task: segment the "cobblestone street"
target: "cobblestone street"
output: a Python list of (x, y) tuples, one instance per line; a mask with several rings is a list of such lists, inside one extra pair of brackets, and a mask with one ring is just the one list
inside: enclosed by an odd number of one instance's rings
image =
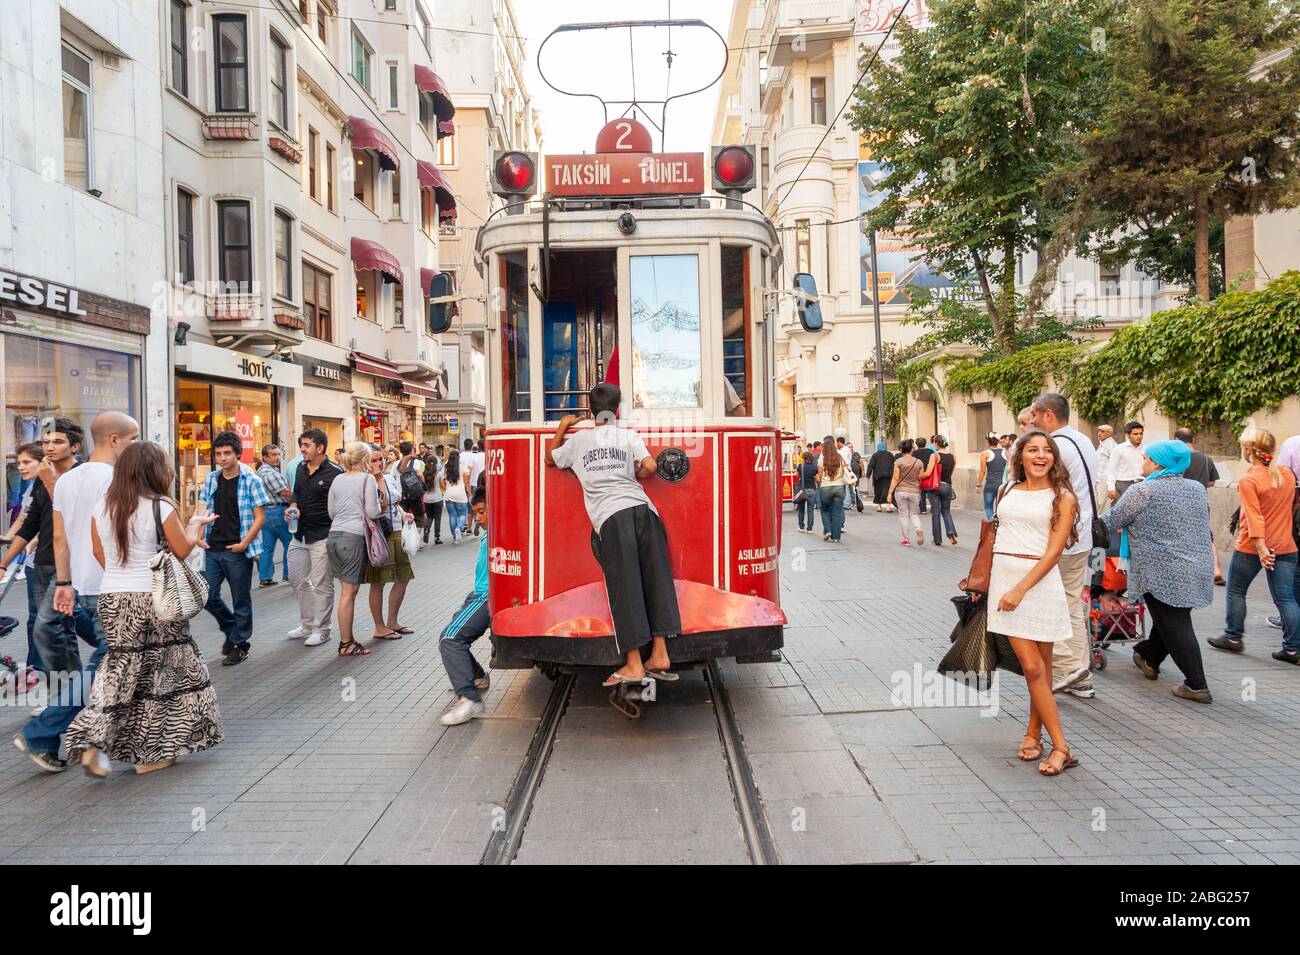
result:
[[(1126, 647), (1113, 648), (1092, 702), (1061, 696), (1066, 731), (1083, 764), (1060, 779), (1047, 779), (1015, 758), (1028, 699), (1019, 678), (1002, 679), (997, 716), (983, 716), (978, 706), (926, 705), (928, 698), (891, 700), (892, 687), (923, 679), (943, 653), (954, 618), (949, 600), (970, 556), (977, 521), (970, 511), (958, 511), (961, 546), (900, 548), (893, 515), (851, 515), (843, 546), (796, 532), (787, 514), (782, 569), (787, 628), (784, 663), (723, 667), (769, 824), (783, 862), (915, 863), (970, 862), (1284, 863), (1300, 861), (1300, 830), (1291, 811), (1300, 790), (1300, 673), (1268, 658), (1279, 637), (1262, 619), (1271, 610), (1262, 576), (1252, 591), (1245, 655), (1205, 652), (1214, 706), (1187, 704), (1169, 695), (1176, 670), (1149, 684), (1131, 664)], [(496, 671), (485, 718), (445, 731), (435, 720), (450, 698), (435, 639), (469, 584), (475, 545), (445, 545), (421, 553), (402, 621), (418, 631), (401, 642), (377, 644), (371, 657), (347, 660), (282, 638), (296, 617), (288, 586), (255, 592), (257, 639), (245, 665), (211, 668), (225, 723), (225, 743), (161, 773), (139, 778), (121, 766), (102, 783), (77, 772), (43, 775), (7, 743), (0, 750), (0, 784), (5, 806), (0, 858), (9, 863), (76, 862), (478, 862), (532, 736), (552, 683), (536, 671)], [(518, 862), (601, 861), (614, 853), (640, 861), (743, 862), (745, 858), (702, 676), (689, 672), (633, 723), (607, 706), (595, 673), (583, 673), (569, 705), (520, 850)], [(220, 635), (205, 613), (194, 630), (207, 659), (216, 661)], [(10, 699), (0, 715), (6, 741), (23, 723), (27, 711)], [(1223, 590), (1215, 606), (1196, 615), (1201, 638), (1219, 632)], [(21, 627), (1, 645), (5, 653), (20, 651)], [(476, 649), (487, 663), (486, 639)]]

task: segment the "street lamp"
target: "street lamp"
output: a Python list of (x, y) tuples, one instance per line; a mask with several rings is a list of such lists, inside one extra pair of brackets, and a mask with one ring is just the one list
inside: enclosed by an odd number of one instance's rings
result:
[[(879, 296), (876, 230), (872, 227), (869, 232), (872, 300), (876, 358), (875, 365), (878, 409), (878, 422), (876, 442), (885, 441), (885, 390), (882, 337)], [(888, 176), (878, 169), (865, 172), (863, 179), (872, 187), (877, 187)]]

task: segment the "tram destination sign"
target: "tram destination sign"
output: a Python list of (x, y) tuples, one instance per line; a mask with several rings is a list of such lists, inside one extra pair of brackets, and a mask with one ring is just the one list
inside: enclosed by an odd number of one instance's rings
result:
[(562, 197), (584, 197), (703, 194), (705, 187), (705, 161), (702, 153), (609, 152), (605, 153), (548, 156), (546, 160), (546, 189), (552, 195)]

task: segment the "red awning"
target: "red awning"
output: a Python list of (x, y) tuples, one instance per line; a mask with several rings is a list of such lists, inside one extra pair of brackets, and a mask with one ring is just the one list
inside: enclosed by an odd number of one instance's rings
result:
[(416, 86), (423, 93), (431, 96), (435, 114), (440, 123), (451, 119), (456, 110), (445, 85), (439, 76), (427, 67), (416, 64), (414, 68)]
[(351, 240), (351, 253), (355, 270), (375, 270), (382, 273), (386, 281), (402, 285), (403, 277), (400, 263), (395, 256), (378, 243), (353, 236)]
[(455, 134), (455, 125), (453, 120), (438, 121), (437, 127), (436, 138), (441, 139)]
[(374, 123), (359, 117), (351, 116), (349, 120), (350, 139), (353, 148), (358, 149), (369, 150), (375, 153), (382, 168), (393, 170), (400, 168), (399, 148), (391, 136)]
[(365, 374), (405, 382), (402, 376), (398, 371), (396, 365), (383, 359), (357, 352), (353, 352), (352, 357), (354, 366), (356, 371)]
[(417, 160), (417, 176), (421, 188), (433, 190), (438, 211), (439, 220), (448, 220), (457, 218), (455, 198), (449, 182), (439, 169), (431, 162)]
[(403, 384), (404, 390), (409, 394), (436, 400), (441, 397), (439, 391), (435, 388), (413, 383), (404, 379)]

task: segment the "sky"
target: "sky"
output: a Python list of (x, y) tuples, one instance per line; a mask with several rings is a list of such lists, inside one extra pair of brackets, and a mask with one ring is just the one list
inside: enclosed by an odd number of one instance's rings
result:
[[(514, 0), (516, 18), (525, 37), (529, 67), (526, 83), (530, 94), (541, 111), (545, 154), (592, 152), (603, 117), (600, 105), (594, 98), (566, 96), (549, 87), (538, 72), (538, 52), (550, 31), (562, 24), (655, 19), (678, 18), (698, 18), (712, 25), (723, 39), (703, 28), (641, 29), (631, 32), (626, 29), (557, 35), (544, 47), (541, 65), (551, 82), (572, 92), (595, 93), (608, 99), (632, 99), (634, 81), (636, 97), (656, 99), (708, 85), (704, 91), (673, 101), (668, 110), (666, 143), (661, 147), (660, 131), (647, 121), (656, 151), (707, 152), (721, 83), (711, 83), (723, 69), (725, 41), (733, 0), (640, 0)], [(623, 114), (625, 104), (609, 105), (609, 120)], [(659, 105), (647, 107), (655, 123), (660, 121)], [(667, 69), (665, 49), (675, 53), (671, 70)]]

